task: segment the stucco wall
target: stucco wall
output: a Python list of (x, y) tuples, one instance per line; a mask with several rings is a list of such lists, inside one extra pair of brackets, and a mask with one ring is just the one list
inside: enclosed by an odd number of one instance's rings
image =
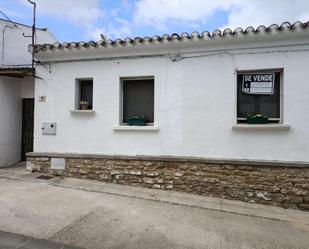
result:
[(20, 160), (21, 152), (21, 143), (22, 121), (22, 98), (33, 98), (34, 94), (34, 82), (33, 78), (17, 79), (5, 77), (1, 77), (0, 80), (0, 167), (12, 165)]
[[(34, 79), (29, 77), (24, 79), (15, 78), (11, 78), (0, 76), (0, 167), (14, 164), (20, 160), (22, 115), (22, 98), (34, 98)], [(15, 25), (4, 20), (0, 20), (0, 67), (30, 66), (31, 62), (31, 55), (28, 50), (28, 45), (31, 44), (31, 38), (27, 38), (23, 36), (23, 32), (26, 35), (31, 35), (31, 27), (19, 24)], [(57, 41), (49, 31), (37, 30), (36, 37), (36, 41), (41, 43), (52, 42), (50, 43)]]
[[(37, 67), (37, 74), (44, 80), (36, 79), (36, 101), (38, 101), (38, 96), (46, 96), (46, 102), (36, 102), (35, 116), (35, 152), (120, 154), (127, 155), (158, 155), (191, 156), (218, 158), (229, 158), (266, 160), (299, 161), (309, 162), (309, 137), (308, 124), (309, 110), (305, 103), (309, 103), (309, 89), (307, 73), (309, 62), (308, 46), (280, 48), (286, 52), (274, 52), (270, 49), (259, 50), (253, 49), (233, 54), (225, 53), (196, 58), (188, 58), (174, 63), (168, 58), (146, 58), (140, 59), (55, 63)], [(278, 69), (283, 68), (283, 123), (291, 126), (289, 130), (231, 130), (236, 118), (236, 70)], [(120, 101), (120, 77), (137, 76), (151, 76), (155, 77), (155, 125), (159, 126), (159, 131), (114, 131), (114, 125), (119, 125)], [(70, 113), (74, 106), (75, 78), (94, 78), (94, 93), (93, 104), (95, 113), (91, 114)], [(57, 121), (57, 134), (53, 136), (43, 136), (41, 128), (44, 121)], [(291, 53), (290, 49), (308, 50)]]
[[(31, 38), (24, 37), (23, 34), (27, 35), (31, 35), (31, 27), (18, 24), (15, 27), (13, 24), (3, 20), (0, 20), (0, 62), (1, 66), (16, 65), (24, 65), (31, 64), (31, 56), (28, 50), (28, 45), (31, 44)], [(47, 31), (39, 30), (39, 28), (36, 32), (36, 43), (52, 43), (56, 41), (53, 35)]]

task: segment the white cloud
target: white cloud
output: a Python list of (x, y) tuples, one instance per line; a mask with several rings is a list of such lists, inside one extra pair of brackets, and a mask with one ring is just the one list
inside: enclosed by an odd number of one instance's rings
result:
[(120, 25), (119, 26), (115, 26), (112, 24), (110, 24), (106, 33), (107, 38), (124, 38), (132, 35), (132, 31), (131, 26), (129, 22), (123, 19), (118, 20), (118, 21)]
[(106, 35), (106, 31), (104, 29), (96, 27), (94, 27), (92, 28), (87, 30), (87, 36), (91, 39), (95, 41), (101, 40), (100, 39), (100, 35), (102, 34)]
[(234, 28), (239, 26), (244, 27), (251, 26), (257, 26), (261, 24), (269, 25), (275, 23), (281, 23), (285, 21), (289, 21), (293, 22), (297, 20), (305, 21), (309, 19), (309, 0), (244, 0), (186, 0), (138, 0), (135, 5), (136, 9), (134, 14), (135, 18), (135, 23), (138, 25), (146, 25), (151, 26), (160, 31), (165, 30), (171, 21), (177, 21), (185, 24), (189, 23), (191, 26), (195, 23), (206, 23), (213, 14), (219, 10), (227, 12), (228, 18), (228, 22), (226, 26)]
[(166, 29), (167, 25), (169, 21), (174, 20), (184, 22), (189, 22), (192, 24), (193, 20), (198, 22), (207, 19), (213, 15), (215, 11), (220, 10), (228, 11), (234, 6), (240, 3), (241, 0), (192, 0), (139, 0), (136, 4), (135, 22), (141, 25), (143, 24), (152, 26), (158, 29)]
[[(96, 37), (96, 40), (98, 40), (100, 36), (99, 35), (102, 30), (96, 27), (96, 23), (104, 14), (100, 6), (100, 0), (36, 0), (37, 6), (37, 13), (41, 15), (47, 15), (52, 16), (57, 19), (69, 22), (78, 27), (85, 29), (85, 32), (88, 38), (92, 38)], [(25, 0), (18, 0), (23, 4), (30, 7), (32, 6)]]
[[(122, 0), (119, 8), (110, 9), (109, 12), (104, 15), (102, 8), (100, 5), (100, 0), (36, 0), (38, 14), (52, 16), (60, 20), (67, 21), (85, 30), (85, 38), (95, 40), (100, 40), (100, 34), (104, 34), (108, 38), (113, 38), (113, 39), (126, 36), (131, 35), (131, 30), (130, 23), (126, 20), (119, 17), (120, 7), (127, 9), (129, 8), (129, 0)], [(17, 0), (27, 6), (31, 7), (31, 5), (25, 0)], [(104, 22), (98, 22), (103, 17), (105, 18)]]
[(251, 1), (244, 1), (241, 5), (237, 6), (231, 10), (229, 14), (227, 26), (232, 28), (252, 26), (256, 27), (262, 24), (268, 26), (275, 23), (280, 24), (283, 22), (288, 21), (292, 23), (299, 20), (302, 21), (309, 21), (309, 0), (253, 0)]
[[(82, 26), (89, 26), (98, 19), (104, 15), (99, 5), (99, 0), (36, 0), (37, 6), (37, 13), (45, 15), (43, 14), (51, 15), (59, 19), (67, 20), (74, 24)], [(25, 5), (31, 6), (27, 1), (23, 0), (18, 0)]]
[(126, 36), (130, 36), (132, 33), (131, 25), (130, 24), (127, 20), (119, 18), (120, 17), (115, 17), (112, 22), (106, 23), (104, 27), (102, 28), (98, 28), (98, 27), (91, 29), (89, 29), (87, 33), (90, 38), (94, 40), (98, 40), (100, 39), (100, 35), (102, 34), (108, 39), (125, 38)]

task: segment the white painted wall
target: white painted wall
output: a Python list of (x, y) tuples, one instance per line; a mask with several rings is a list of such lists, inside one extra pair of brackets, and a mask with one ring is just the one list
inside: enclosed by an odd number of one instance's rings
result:
[[(22, 121), (22, 98), (34, 98), (34, 79), (29, 77), (23, 79), (0, 76), (0, 167), (14, 164), (20, 160)], [(31, 64), (31, 56), (28, 50), (28, 46), (31, 42), (31, 39), (23, 37), (22, 32), (29, 36), (31, 33), (31, 27), (17, 24), (17, 27), (6, 21), (0, 19), (0, 66), (5, 67), (19, 65)], [(54, 42), (57, 40), (47, 31), (37, 30), (37, 42), (43, 43), (46, 42)]]
[(0, 166), (7, 166), (14, 163), (18, 161), (17, 156), (20, 155), (20, 142), (19, 138), (21, 137), (21, 116), (22, 106), (20, 96), (19, 86), (19, 82), (15, 80), (11, 80), (6, 78), (0, 78), (0, 132), (1, 136), (0, 143)]
[[(27, 65), (31, 64), (31, 56), (28, 50), (28, 45), (31, 44), (31, 38), (27, 38), (22, 35), (23, 33), (26, 35), (31, 35), (32, 29), (31, 27), (19, 24), (15, 25), (11, 23), (4, 20), (0, 20), (0, 61), (1, 67), (12, 65)], [(37, 29), (36, 33), (37, 39), (37, 43), (52, 43), (57, 41), (52, 34), (47, 31)]]
[[(35, 134), (35, 152), (86, 153), (135, 155), (163, 155), (204, 157), (293, 161), (309, 161), (309, 132), (308, 128), (309, 116), (309, 87), (307, 74), (309, 63), (309, 45), (303, 46), (241, 50), (231, 53), (224, 53), (197, 58), (185, 59), (174, 63), (168, 58), (152, 58), (104, 61), (70, 62), (52, 63), (50, 68), (46, 65), (37, 67), (37, 73), (44, 80), (36, 79)], [(236, 114), (236, 70), (274, 69), (280, 68), (284, 69), (283, 94), (283, 110), (284, 124), (290, 125), (291, 129), (287, 131), (272, 130), (264, 131), (249, 130), (238, 131), (232, 130)], [(112, 128), (119, 123), (120, 102), (119, 97), (120, 88), (119, 77), (153, 75), (155, 79), (155, 124), (159, 126), (160, 131), (116, 131)], [(74, 107), (75, 78), (94, 77), (94, 114), (83, 114), (69, 113)], [(42, 135), (41, 124), (46, 121), (57, 121), (57, 136)], [(37, 102), (39, 96), (46, 96), (46, 102)], [(286, 52), (274, 52), (280, 50)]]
[(31, 78), (22, 79), (17, 79), (5, 77), (0, 77), (0, 167), (12, 165), (20, 160), (21, 152), (21, 143), (22, 121), (22, 98), (34, 98), (34, 80)]

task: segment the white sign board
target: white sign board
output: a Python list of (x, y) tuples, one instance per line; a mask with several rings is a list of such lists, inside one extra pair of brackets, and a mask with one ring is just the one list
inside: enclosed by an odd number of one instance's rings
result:
[(250, 73), (246, 74), (243, 74), (242, 91), (243, 93), (250, 94), (252, 94), (273, 95), (274, 91), (274, 86), (275, 74), (273, 73)]

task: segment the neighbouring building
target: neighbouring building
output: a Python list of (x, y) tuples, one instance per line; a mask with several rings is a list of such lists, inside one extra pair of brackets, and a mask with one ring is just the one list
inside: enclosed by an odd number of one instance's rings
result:
[(137, 186), (174, 190), (288, 207), (309, 209), (309, 84), (308, 80), (309, 56), (309, 23), (297, 22), (293, 24), (286, 23), (264, 27), (231, 30), (186, 34), (178, 34), (120, 40), (43, 44), (35, 46), (37, 60), (35, 86), (35, 111), (34, 152), (27, 155), (27, 168), (31, 170)]
[[(31, 42), (31, 38), (25, 36), (31, 35), (32, 28), (29, 26), (0, 19), (0, 74), (0, 167), (11, 165), (25, 159), (26, 152), (32, 151), (33, 143), (33, 125), (34, 103), (34, 82), (32, 65), (32, 57), (28, 50), (28, 46)], [(38, 43), (51, 42), (56, 42), (56, 39), (45, 29), (36, 29), (36, 38)]]

